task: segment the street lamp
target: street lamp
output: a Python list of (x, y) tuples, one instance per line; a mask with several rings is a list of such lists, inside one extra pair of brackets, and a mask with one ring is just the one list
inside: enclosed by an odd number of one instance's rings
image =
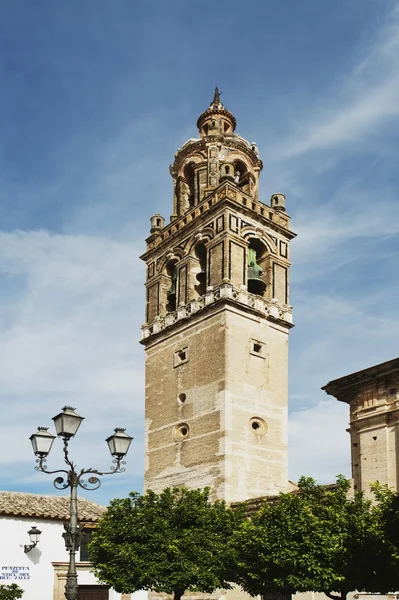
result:
[(32, 526), (28, 533), (31, 543), (30, 545), (24, 545), (24, 552), (26, 553), (30, 552), (33, 548), (35, 548), (38, 543), (40, 540), (40, 536), (42, 532), (35, 526)]
[[(101, 482), (98, 476), (123, 472), (125, 463), (124, 459), (129, 449), (132, 439), (122, 428), (116, 428), (113, 434), (106, 439), (115, 465), (111, 467), (111, 471), (103, 472), (90, 468), (77, 471), (76, 466), (70, 459), (68, 446), (70, 439), (74, 437), (84, 418), (77, 414), (74, 407), (65, 406), (59, 414), (53, 418), (57, 435), (63, 439), (64, 460), (68, 468), (51, 471), (47, 470), (46, 461), (51, 449), (55, 436), (48, 432), (48, 428), (40, 427), (30, 438), (34, 453), (38, 457), (36, 461), (38, 465), (35, 469), (49, 474), (62, 473), (66, 474), (55, 478), (54, 485), (59, 491), (70, 487), (70, 514), (69, 523), (64, 523), (65, 532), (63, 534), (66, 548), (69, 552), (69, 566), (66, 579), (65, 594), (67, 600), (78, 600), (78, 587), (75, 557), (76, 552), (79, 548), (82, 534), (78, 521), (77, 488), (79, 486), (87, 490), (94, 490), (100, 488)], [(87, 481), (82, 478), (89, 474)]]

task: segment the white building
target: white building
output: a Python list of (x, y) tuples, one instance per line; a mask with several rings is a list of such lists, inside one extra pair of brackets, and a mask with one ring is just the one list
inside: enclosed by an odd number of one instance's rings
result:
[[(23, 600), (61, 600), (65, 598), (64, 593), (69, 556), (65, 548), (62, 535), (64, 531), (63, 523), (69, 519), (69, 497), (32, 494), (28, 493), (0, 491), (0, 584), (15, 583), (25, 590)], [(92, 528), (106, 508), (85, 499), (79, 499), (78, 506), (80, 524), (84, 526), (86, 534), (76, 556), (79, 588), (79, 600), (130, 600), (130, 595), (121, 595), (101, 584), (91, 572), (87, 554), (87, 545), (90, 540)], [(36, 526), (42, 532), (38, 545), (25, 554), (23, 546), (31, 544), (28, 533), (32, 526)], [(136, 600), (144, 600), (147, 595), (144, 591), (134, 594)]]

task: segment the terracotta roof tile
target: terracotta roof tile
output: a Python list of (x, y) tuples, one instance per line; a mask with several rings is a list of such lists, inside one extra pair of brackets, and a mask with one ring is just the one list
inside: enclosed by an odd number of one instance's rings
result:
[[(0, 515), (7, 516), (16, 516), (33, 517), (46, 519), (65, 520), (69, 520), (69, 512), (70, 500), (69, 496), (60, 496), (44, 495), (20, 492), (0, 491)], [(106, 508), (89, 500), (78, 498), (78, 513), (80, 521), (95, 522), (101, 517)]]

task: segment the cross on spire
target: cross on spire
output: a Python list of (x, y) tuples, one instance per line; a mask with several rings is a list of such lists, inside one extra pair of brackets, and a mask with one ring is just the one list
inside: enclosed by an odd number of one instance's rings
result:
[(219, 92), (218, 86), (215, 87), (213, 102), (212, 100), (212, 104), (222, 104), (220, 97), (220, 95), (224, 92)]

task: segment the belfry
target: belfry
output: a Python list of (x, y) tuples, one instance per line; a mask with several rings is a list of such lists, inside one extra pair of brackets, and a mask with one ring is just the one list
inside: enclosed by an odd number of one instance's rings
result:
[(178, 150), (170, 169), (174, 185), (173, 210), (169, 224), (159, 213), (152, 217), (146, 252), (142, 257), (146, 264), (146, 321), (142, 328), (142, 340), (146, 355), (146, 379), (145, 488), (158, 492), (169, 486), (210, 487), (216, 497), (232, 502), (288, 491), (287, 438), (288, 399), (288, 334), (292, 325), (292, 308), (289, 303), (289, 242), (295, 235), (291, 230), (283, 193), (272, 194), (269, 206), (259, 200), (259, 177), (263, 166), (255, 143), (250, 143), (235, 133), (236, 119), (223, 105), (217, 87), (213, 100), (197, 121), (199, 137), (188, 141)]

